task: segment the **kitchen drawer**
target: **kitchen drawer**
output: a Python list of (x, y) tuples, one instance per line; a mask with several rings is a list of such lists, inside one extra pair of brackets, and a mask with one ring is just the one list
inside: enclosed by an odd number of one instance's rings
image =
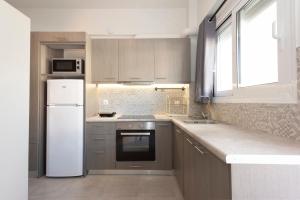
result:
[(90, 150), (88, 151), (87, 160), (87, 166), (89, 170), (94, 170), (111, 169), (115, 169), (115, 161), (113, 158), (112, 152), (104, 149), (105, 150)]
[(115, 134), (115, 124), (113, 123), (87, 123), (86, 126), (86, 131), (88, 135), (93, 134)]
[(156, 161), (138, 161), (134, 162), (134, 161), (125, 162), (121, 161), (123, 162), (116, 162), (116, 167), (117, 169), (138, 170), (156, 170), (158, 167), (158, 162)]
[(106, 134), (90, 134), (87, 138), (87, 148), (89, 149), (100, 150), (104, 150), (107, 142), (109, 138), (108, 138)]

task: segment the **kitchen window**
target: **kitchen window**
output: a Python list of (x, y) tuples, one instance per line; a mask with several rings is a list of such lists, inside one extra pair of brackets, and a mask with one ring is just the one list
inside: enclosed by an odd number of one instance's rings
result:
[[(218, 37), (218, 41), (215, 80), (215, 95), (214, 102), (229, 103), (297, 103), (297, 72), (296, 61), (295, 0), (229, 0), (217, 15)], [(231, 22), (232, 50), (228, 46), (226, 54), (233, 53), (226, 56), (227, 61), (222, 58), (222, 51), (224, 56), (225, 51), (222, 47), (226, 29), (222, 28), (227, 23), (223, 21), (231, 15)], [(224, 72), (224, 67), (229, 65), (229, 61), (228, 57), (232, 59), (232, 75), (228, 71)], [(230, 87), (227, 79), (232, 79), (232, 92), (229, 91)], [(227, 38), (229, 38), (229, 29), (227, 24)]]
[(277, 21), (277, 0), (252, 0), (239, 11), (238, 16), (238, 62), (239, 78), (238, 86), (242, 87), (279, 82), (278, 81), (278, 50)]
[(215, 86), (214, 90), (215, 96), (225, 96), (231, 94), (232, 90), (232, 26), (231, 21), (229, 18), (227, 21), (218, 28), (217, 35), (218, 35), (217, 42), (217, 54), (215, 78)]

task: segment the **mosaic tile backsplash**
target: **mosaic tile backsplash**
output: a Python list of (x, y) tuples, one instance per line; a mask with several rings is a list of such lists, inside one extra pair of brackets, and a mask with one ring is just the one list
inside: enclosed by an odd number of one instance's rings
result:
[(127, 87), (98, 88), (99, 112), (116, 112), (122, 114), (167, 114), (165, 113), (174, 114), (187, 114), (188, 110), (188, 86), (186, 91), (178, 90), (163, 90), (155, 91), (153, 87), (141, 86), (129, 86)]
[[(260, 131), (289, 139), (294, 140), (300, 141), (300, 103), (296, 104), (238, 104), (234, 103), (230, 104), (221, 104), (212, 104), (209, 108), (213, 119), (235, 125), (252, 130)], [(300, 48), (298, 48), (297, 51), (298, 78), (298, 94), (300, 94)]]

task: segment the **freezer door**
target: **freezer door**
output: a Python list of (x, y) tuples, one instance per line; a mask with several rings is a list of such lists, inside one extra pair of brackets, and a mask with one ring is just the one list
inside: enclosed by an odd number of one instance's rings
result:
[(75, 105), (75, 104), (79, 105), (83, 105), (83, 94), (84, 90), (83, 86), (84, 86), (83, 80), (59, 79), (55, 79), (57, 80), (48, 80), (47, 83), (47, 105)]
[(62, 177), (79, 176), (83, 175), (83, 145), (84, 141), (83, 114), (83, 106), (47, 106), (47, 136), (46, 159), (46, 176), (51, 177)]

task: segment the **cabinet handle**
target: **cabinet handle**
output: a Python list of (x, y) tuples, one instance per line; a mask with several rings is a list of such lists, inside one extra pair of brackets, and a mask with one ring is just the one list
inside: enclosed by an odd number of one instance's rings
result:
[(187, 138), (186, 137), (186, 141), (190, 143), (192, 145), (194, 144)]
[(206, 153), (200, 149), (196, 146), (194, 146), (195, 149), (203, 155)]
[(164, 127), (166, 127), (170, 125), (168, 124), (157, 124), (157, 126)]
[(132, 80), (138, 80), (142, 78), (134, 77), (129, 78)]
[(162, 77), (156, 77), (156, 79), (161, 80), (166, 80), (168, 78)]
[(114, 80), (116, 78), (114, 77), (107, 77), (103, 79), (107, 80)]
[(94, 138), (94, 140), (105, 140), (105, 138)]
[(144, 166), (135, 165), (133, 165), (129, 167), (133, 168), (142, 168)]
[(181, 131), (177, 129), (175, 131), (180, 134), (181, 134)]

